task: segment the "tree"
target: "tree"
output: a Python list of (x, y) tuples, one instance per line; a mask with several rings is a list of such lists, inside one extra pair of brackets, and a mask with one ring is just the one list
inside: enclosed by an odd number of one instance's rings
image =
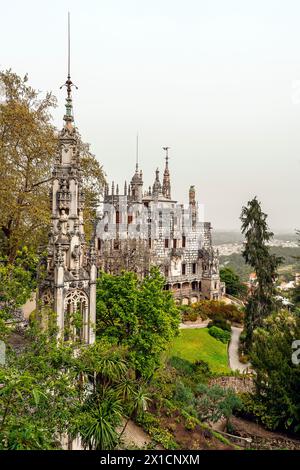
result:
[(269, 229), (267, 223), (267, 215), (262, 212), (260, 204), (256, 197), (253, 200), (249, 201), (247, 205), (242, 208), (241, 218), (242, 224), (242, 232), (245, 237), (245, 242), (244, 249), (242, 253), (246, 263), (248, 264), (255, 270), (257, 278), (257, 284), (246, 305), (245, 325), (246, 333), (246, 345), (249, 349), (251, 343), (253, 332), (256, 327), (261, 326), (264, 318), (271, 314), (276, 307), (275, 296), (276, 291), (275, 282), (277, 275), (277, 269), (282, 259), (271, 253), (267, 244), (272, 239), (273, 234)]
[(129, 421), (138, 414), (142, 415), (147, 409), (149, 398), (145, 392), (143, 382), (134, 380), (125, 348), (112, 346), (108, 339), (103, 339), (83, 352), (79, 358), (80, 366), (79, 370), (88, 375), (90, 383), (93, 383), (93, 390), (83, 404), (79, 413), (74, 421), (72, 432), (73, 437), (80, 436), (83, 447), (92, 450), (110, 450), (121, 444), (123, 434)]
[(57, 325), (50, 319), (47, 330), (41, 331), (40, 326), (33, 321), (24, 335), (22, 346), (17, 355), (7, 342), (7, 354), (6, 363), (0, 367), (0, 449), (30, 450), (41, 449), (61, 449), (63, 436), (81, 437), (83, 446), (90, 449), (112, 449), (119, 445), (128, 421), (134, 417), (138, 411), (141, 415), (146, 410), (149, 399), (143, 388), (143, 382), (135, 380), (128, 361), (126, 349), (111, 344), (108, 340), (104, 339), (89, 347), (83, 346), (78, 342), (57, 342)]
[[(291, 299), (294, 305), (295, 310), (300, 314), (300, 283), (297, 284), (299, 285), (295, 285), (294, 290), (293, 288)], [(300, 231), (298, 230), (297, 229), (296, 234), (300, 237)], [(299, 262), (300, 258), (299, 256), (294, 258), (298, 260)], [(298, 239), (298, 243), (300, 246), (300, 238)]]
[(166, 349), (171, 340), (178, 334), (178, 329), (180, 321), (180, 315), (171, 292), (163, 290), (165, 282), (165, 280), (157, 268), (152, 268), (149, 275), (143, 279), (138, 295), (138, 304), (137, 308), (138, 322), (138, 333), (131, 338), (130, 343), (130, 354), (131, 360), (138, 374), (149, 379), (161, 362), (161, 355)]
[[(24, 245), (36, 249), (39, 245), (47, 243), (47, 228), (50, 220), (49, 201), (49, 191), (51, 180), (51, 173), (57, 151), (58, 141), (58, 134), (52, 123), (51, 111), (56, 107), (56, 100), (52, 93), (47, 93), (43, 96), (29, 85), (27, 75), (23, 78), (9, 70), (0, 72), (0, 87), (2, 93), (0, 107), (0, 211), (1, 215), (0, 230), (0, 252), (7, 257), (10, 264), (14, 261), (18, 250)], [(90, 152), (88, 145), (81, 142), (80, 149), (82, 164), (84, 187), (87, 201), (86, 208), (88, 222), (94, 215), (96, 199), (100, 194), (105, 180), (101, 166)]]
[[(263, 424), (272, 429), (288, 429), (294, 432), (299, 432), (300, 428), (300, 399), (299, 395), (300, 381), (300, 370), (298, 362), (299, 354), (293, 347), (293, 342), (300, 339), (300, 318), (287, 311), (280, 311), (273, 314), (264, 320), (262, 327), (256, 329), (253, 336), (253, 344), (251, 352), (251, 361), (256, 373), (254, 377), (256, 392), (252, 409), (255, 410)], [(293, 354), (297, 356), (293, 362)]]
[(153, 268), (148, 276), (139, 281), (135, 273), (125, 272), (117, 277), (106, 273), (101, 273), (97, 286), (97, 333), (99, 337), (106, 336), (116, 341), (118, 345), (122, 345), (128, 348), (130, 360), (136, 372), (137, 376), (150, 377), (161, 362), (161, 354), (166, 348), (169, 342), (177, 334), (179, 322), (179, 313), (171, 293), (163, 290), (165, 280), (156, 268)]
[(208, 386), (204, 384), (199, 384), (196, 389), (197, 396), (196, 403), (196, 408), (199, 419), (202, 421), (208, 420), (212, 422), (215, 422), (219, 420), (223, 417), (225, 417), (227, 421), (227, 425), (230, 418), (232, 416), (233, 410), (239, 408), (241, 404), (241, 401), (232, 389), (225, 389), (217, 385)]
[(37, 325), (32, 324), (25, 334), (22, 348), (17, 354), (7, 343), (7, 352), (6, 363), (0, 367), (0, 449), (52, 449), (61, 447), (60, 436), (68, 431), (70, 422), (78, 410), (80, 403), (80, 391), (77, 380), (78, 374), (75, 364), (74, 347), (57, 343), (57, 328), (50, 328), (45, 332), (41, 332)]
[(247, 289), (246, 285), (241, 282), (239, 277), (232, 269), (228, 267), (225, 267), (220, 269), (220, 278), (222, 282), (225, 282), (226, 286), (226, 292), (231, 295), (233, 296), (240, 297), (245, 297), (247, 293)]

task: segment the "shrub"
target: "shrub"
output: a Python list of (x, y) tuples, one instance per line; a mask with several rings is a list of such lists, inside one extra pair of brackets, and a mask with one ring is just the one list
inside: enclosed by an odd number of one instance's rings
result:
[(187, 412), (183, 410), (182, 413), (183, 418), (184, 416), (185, 422), (185, 429), (188, 430), (193, 430), (197, 427), (196, 426), (200, 424), (200, 423), (199, 419), (194, 416), (191, 415)]
[(182, 321), (196, 321), (198, 318), (198, 314), (191, 306), (183, 305), (185, 306), (180, 306), (180, 309), (182, 317)]
[(255, 396), (248, 393), (244, 393), (239, 395), (242, 404), (240, 409), (239, 414), (247, 419), (250, 419), (263, 424), (267, 428), (273, 430), (278, 427), (278, 417), (275, 415), (270, 415), (268, 411), (268, 406), (264, 403), (259, 400)]
[(208, 317), (212, 319), (216, 316), (223, 318), (228, 321), (233, 322), (242, 323), (244, 318), (244, 312), (242, 308), (240, 308), (233, 304), (226, 304), (225, 302), (212, 300), (202, 300), (192, 305), (192, 309), (203, 319)]
[(169, 360), (168, 364), (172, 367), (175, 368), (178, 374), (183, 377), (191, 378), (194, 383), (195, 380), (202, 381), (211, 376), (211, 371), (209, 366), (207, 362), (200, 360), (196, 361), (195, 363), (191, 363), (191, 362), (187, 360), (176, 356), (172, 356)]
[(227, 331), (222, 330), (222, 329), (215, 326), (213, 326), (208, 329), (210, 335), (220, 341), (224, 343), (228, 343), (229, 342), (231, 337), (231, 333)]
[(191, 388), (186, 385), (182, 382), (181, 381), (177, 381), (175, 388), (173, 397), (175, 401), (179, 402), (186, 406), (194, 406), (195, 402), (195, 397), (193, 392)]
[(239, 398), (232, 389), (225, 389), (217, 385), (209, 386), (202, 384), (198, 384), (196, 391), (197, 395), (196, 402), (196, 408), (198, 413), (198, 417), (201, 421), (206, 420), (217, 422), (220, 418), (225, 417), (228, 421), (234, 410), (239, 409), (241, 405), (241, 402)]
[(193, 364), (187, 360), (181, 358), (176, 356), (172, 356), (169, 360), (169, 364), (173, 367), (182, 375), (186, 376), (191, 375), (193, 374), (195, 369), (194, 364)]
[(222, 317), (218, 315), (218, 316), (215, 317), (209, 322), (208, 327), (209, 328), (213, 326), (215, 326), (225, 331), (227, 331), (231, 332), (231, 325), (229, 321)]
[(166, 449), (177, 449), (178, 445), (174, 439), (173, 435), (168, 431), (162, 428), (159, 419), (148, 412), (147, 412), (140, 416), (139, 416), (137, 420), (137, 424), (140, 424), (149, 434), (152, 439), (156, 442), (160, 444)]
[(196, 372), (196, 373), (200, 373), (206, 376), (212, 375), (211, 374), (211, 370), (208, 363), (202, 360), (199, 360), (195, 362), (194, 365)]

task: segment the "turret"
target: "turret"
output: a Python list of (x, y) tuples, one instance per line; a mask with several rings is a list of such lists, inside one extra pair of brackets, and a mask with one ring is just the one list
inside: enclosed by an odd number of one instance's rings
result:
[(162, 188), (159, 177), (159, 170), (157, 167), (156, 171), (156, 175), (154, 183), (152, 189), (152, 196), (155, 198), (157, 198), (162, 195)]

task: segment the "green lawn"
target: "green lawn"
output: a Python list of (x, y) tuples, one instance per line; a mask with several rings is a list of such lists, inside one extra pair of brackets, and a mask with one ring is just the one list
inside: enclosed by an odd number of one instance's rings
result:
[(191, 362), (194, 362), (198, 360), (202, 360), (208, 363), (212, 371), (216, 373), (225, 373), (230, 371), (228, 364), (227, 345), (209, 335), (207, 327), (202, 329), (187, 329), (181, 330), (179, 335), (173, 342), (168, 352), (168, 357), (175, 356), (185, 359)]

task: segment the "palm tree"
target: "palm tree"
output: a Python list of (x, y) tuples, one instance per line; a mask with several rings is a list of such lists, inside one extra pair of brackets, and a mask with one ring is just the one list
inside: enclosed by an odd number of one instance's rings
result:
[(130, 420), (139, 415), (144, 413), (148, 409), (148, 404), (151, 400), (144, 388), (143, 384), (134, 384), (134, 382), (125, 381), (117, 386), (118, 393), (121, 393), (123, 397), (127, 402), (127, 406), (128, 410), (127, 418), (120, 434), (119, 435), (119, 442), (120, 442)]
[(91, 399), (88, 402), (83, 413), (79, 416), (79, 423), (75, 435), (79, 435), (84, 449), (95, 450), (111, 450), (115, 448), (118, 442), (119, 435), (117, 431), (117, 428), (121, 423), (123, 415), (123, 406), (115, 391), (111, 389), (103, 389), (103, 393), (99, 394)]

